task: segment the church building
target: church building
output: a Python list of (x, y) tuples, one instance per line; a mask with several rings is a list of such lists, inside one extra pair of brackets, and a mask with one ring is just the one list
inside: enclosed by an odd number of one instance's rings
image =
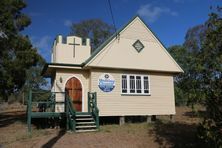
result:
[[(97, 96), (97, 101), (96, 101), (100, 117), (111, 116), (140, 116), (163, 115), (171, 115), (175, 114), (174, 82), (173, 77), (184, 71), (181, 68), (171, 56), (164, 46), (138, 15), (132, 19), (124, 26), (117, 31), (96, 49), (91, 53), (90, 39), (85, 39), (75, 36), (69, 36), (65, 37), (60, 35), (56, 37), (53, 45), (51, 57), (51, 63), (46, 64), (43, 71), (43, 76), (51, 78), (51, 92), (68, 92), (68, 94), (72, 100), (74, 109), (78, 112), (88, 112), (88, 92), (96, 92)], [(55, 112), (64, 112), (64, 97), (60, 94), (56, 95), (56, 101)]]

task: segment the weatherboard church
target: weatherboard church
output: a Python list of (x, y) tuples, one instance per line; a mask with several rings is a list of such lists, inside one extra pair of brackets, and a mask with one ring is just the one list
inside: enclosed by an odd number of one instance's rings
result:
[[(174, 85), (173, 77), (178, 74), (184, 72), (167, 51), (163, 44), (160, 41), (147, 26), (139, 16), (136, 16), (110, 37), (93, 52), (91, 53), (90, 39), (85, 39), (75, 36), (70, 36), (64, 37), (59, 35), (54, 42), (51, 57), (51, 63), (46, 64), (43, 71), (43, 76), (51, 78), (51, 92), (67, 92), (72, 100), (74, 109), (78, 112), (88, 112), (88, 92), (96, 92), (97, 96), (97, 106), (99, 110), (99, 116), (118, 116), (122, 117), (127, 116), (140, 116), (163, 115), (171, 115), (175, 114), (175, 108)], [(55, 112), (64, 112), (64, 98), (58, 94), (56, 97), (56, 101)]]

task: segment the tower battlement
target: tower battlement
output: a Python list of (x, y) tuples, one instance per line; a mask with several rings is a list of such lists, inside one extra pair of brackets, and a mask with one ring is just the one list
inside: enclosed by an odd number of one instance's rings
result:
[(58, 35), (55, 40), (53, 45), (51, 61), (53, 63), (57, 63), (76, 64), (80, 64), (86, 60), (90, 55), (91, 49), (90, 43), (90, 39), (88, 38), (85, 39), (80, 37), (75, 36), (71, 36), (63, 37), (62, 35)]
[(84, 38), (86, 39), (79, 37), (75, 36), (71, 36), (63, 37), (62, 35), (58, 35), (56, 38), (55, 42), (57, 43), (55, 44), (59, 43), (64, 44), (69, 44), (67, 45), (74, 44), (79, 44), (81, 46), (90, 46), (90, 39), (88, 38)]

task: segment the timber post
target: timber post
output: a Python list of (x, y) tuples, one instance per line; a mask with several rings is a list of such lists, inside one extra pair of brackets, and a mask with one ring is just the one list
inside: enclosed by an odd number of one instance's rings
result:
[[(96, 120), (96, 126), (99, 130), (99, 110), (96, 110), (96, 118), (95, 116)], [(95, 101), (94, 99), (95, 102), (95, 106), (96, 104), (95, 108), (97, 109), (97, 92), (94, 92), (93, 96), (94, 94), (94, 97)]]
[(65, 95), (65, 105), (66, 119), (66, 129), (69, 130), (69, 111), (68, 104), (69, 106), (68, 102), (68, 98), (66, 92)]
[(172, 115), (168, 116), (170, 117), (170, 121), (173, 122), (174, 122), (174, 116)]
[(124, 125), (125, 123), (125, 116), (120, 116), (119, 119), (119, 125)]
[(91, 95), (90, 97), (90, 92), (88, 92), (88, 113), (90, 113), (90, 101), (91, 97), (90, 99)]
[(152, 121), (156, 121), (156, 115), (152, 115), (151, 118)]
[(151, 123), (152, 121), (151, 116), (147, 116), (147, 123)]

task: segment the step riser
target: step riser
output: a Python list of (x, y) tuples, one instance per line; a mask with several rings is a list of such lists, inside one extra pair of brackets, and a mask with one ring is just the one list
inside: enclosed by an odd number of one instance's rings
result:
[(92, 118), (82, 118), (80, 119), (76, 119), (77, 123), (79, 121), (92, 121), (94, 119)]
[(76, 130), (77, 133), (86, 132), (95, 132), (99, 130), (96, 129), (92, 129), (90, 130)]
[(76, 115), (91, 115), (91, 113), (87, 112), (77, 112)]
[(95, 122), (94, 124), (78, 124), (77, 122), (76, 126), (96, 126)]
[(76, 126), (76, 128), (96, 128), (96, 126)]
[(83, 124), (95, 124), (95, 122), (76, 122), (76, 124), (82, 125)]
[(76, 117), (92, 117), (92, 115), (76, 115)]

